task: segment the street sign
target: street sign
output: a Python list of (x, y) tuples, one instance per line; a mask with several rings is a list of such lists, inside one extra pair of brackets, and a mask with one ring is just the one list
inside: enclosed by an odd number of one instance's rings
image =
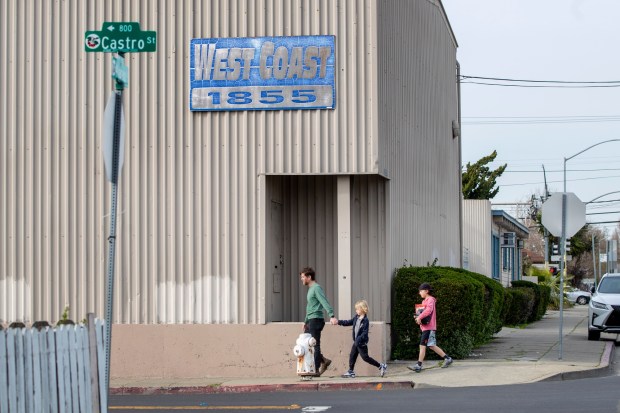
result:
[[(561, 255), (552, 255), (550, 261), (553, 262), (559, 262), (561, 259)], [(566, 257), (566, 261), (570, 261), (572, 260), (572, 256), (571, 255), (567, 255)]]
[[(558, 237), (562, 236), (562, 196), (564, 193), (558, 192), (551, 195), (549, 199), (542, 204), (542, 224), (551, 234)], [(565, 237), (570, 238), (582, 228), (585, 224), (585, 205), (574, 193), (566, 192), (566, 220)]]
[(86, 52), (109, 52), (118, 53), (141, 52), (155, 52), (157, 38), (156, 31), (141, 31), (139, 22), (104, 22), (100, 31), (86, 31), (84, 45)]
[(112, 76), (121, 87), (124, 88), (128, 86), (128, 67), (125, 65), (123, 57), (116, 55), (112, 57)]
[[(102, 149), (103, 151), (106, 174), (108, 181), (112, 182), (113, 168), (114, 123), (115, 107), (115, 101), (116, 93), (113, 91), (109, 98), (104, 112), (103, 133), (103, 140)], [(124, 161), (125, 133), (125, 129), (124, 112), (121, 105), (119, 150), (118, 167), (118, 177), (122, 168)]]

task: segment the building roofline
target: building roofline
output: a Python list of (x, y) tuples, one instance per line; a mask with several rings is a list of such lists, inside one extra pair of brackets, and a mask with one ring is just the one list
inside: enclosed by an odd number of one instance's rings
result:
[(528, 234), (529, 236), (529, 231), (527, 227), (508, 214), (503, 210), (492, 210), (491, 213), (492, 213), (492, 217), (497, 217), (501, 219), (502, 221), (506, 221), (511, 224), (513, 225), (527, 236)]

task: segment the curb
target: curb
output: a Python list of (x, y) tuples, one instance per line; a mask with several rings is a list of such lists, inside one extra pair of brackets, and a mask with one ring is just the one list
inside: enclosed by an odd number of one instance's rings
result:
[(152, 395), (175, 394), (207, 394), (230, 393), (283, 392), (320, 391), (336, 391), (349, 390), (353, 391), (368, 390), (380, 391), (385, 390), (414, 389), (414, 383), (410, 381), (400, 381), (384, 382), (376, 381), (372, 382), (320, 383), (298, 383), (276, 384), (240, 385), (222, 385), (200, 386), (176, 387), (128, 387), (110, 388), (110, 395)]
[(568, 372), (559, 373), (540, 380), (541, 382), (552, 381), (557, 381), (572, 380), (590, 378), (603, 377), (609, 375), (611, 365), (610, 362), (613, 357), (615, 349), (615, 342), (607, 342), (605, 348), (601, 357), (601, 361), (599, 367), (585, 370)]

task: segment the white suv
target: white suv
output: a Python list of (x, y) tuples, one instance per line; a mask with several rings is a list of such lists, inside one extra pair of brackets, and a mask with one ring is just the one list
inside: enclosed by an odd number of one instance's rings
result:
[(601, 332), (612, 333), (620, 333), (620, 273), (608, 273), (602, 277), (595, 292), (594, 290), (589, 304), (588, 321), (588, 340), (599, 340)]

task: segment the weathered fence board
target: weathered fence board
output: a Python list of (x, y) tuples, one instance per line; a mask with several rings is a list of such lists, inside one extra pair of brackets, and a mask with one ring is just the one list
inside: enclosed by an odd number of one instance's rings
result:
[(105, 382), (105, 361), (104, 332), (104, 322), (91, 316), (88, 320), (92, 323), (90, 330), (85, 326), (63, 326), (56, 328), (45, 327), (40, 330), (28, 328), (0, 330), (0, 413), (28, 413), (32, 412), (53, 413), (65, 412), (88, 413), (107, 413), (107, 390)]
[(7, 377), (8, 375), (7, 342), (7, 337), (5, 331), (0, 331), (0, 413), (9, 413), (9, 397)]
[(99, 373), (100, 401), (102, 408), (102, 413), (107, 413), (107, 384), (105, 378), (106, 361), (105, 360), (105, 322), (102, 320), (97, 320), (96, 323), (97, 351), (97, 364)]

